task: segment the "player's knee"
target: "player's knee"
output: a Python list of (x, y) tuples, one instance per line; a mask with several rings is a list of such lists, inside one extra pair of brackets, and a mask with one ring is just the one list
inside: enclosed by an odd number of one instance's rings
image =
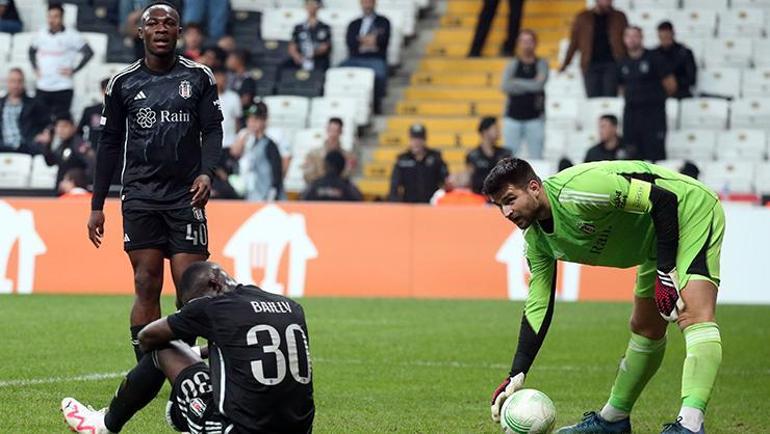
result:
[(138, 296), (153, 295), (159, 296), (163, 277), (162, 272), (158, 272), (148, 269), (143, 268), (135, 270), (134, 275), (135, 288)]
[(639, 318), (632, 315), (629, 325), (631, 331), (636, 334), (653, 340), (657, 340), (661, 339), (665, 336), (667, 323), (661, 317), (653, 318)]

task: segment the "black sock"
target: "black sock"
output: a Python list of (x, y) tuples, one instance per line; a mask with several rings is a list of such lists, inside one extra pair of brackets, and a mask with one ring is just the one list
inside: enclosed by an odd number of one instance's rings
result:
[(138, 363), (142, 359), (143, 353), (139, 348), (138, 337), (139, 332), (147, 325), (130, 326), (131, 343), (135, 354), (136, 360)]
[(132, 417), (155, 398), (162, 387), (165, 376), (154, 364), (151, 353), (144, 355), (135, 367), (126, 375), (110, 404), (104, 420), (106, 428), (114, 433), (118, 433)]

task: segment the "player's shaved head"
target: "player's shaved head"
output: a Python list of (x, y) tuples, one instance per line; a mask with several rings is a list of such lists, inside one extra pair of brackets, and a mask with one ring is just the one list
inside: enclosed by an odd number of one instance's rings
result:
[(154, 10), (162, 10), (176, 18), (177, 22), (181, 21), (179, 13), (173, 5), (169, 3), (165, 2), (157, 2), (147, 6), (144, 10), (141, 16), (141, 25), (144, 26), (146, 22), (149, 18)]
[(179, 296), (178, 302), (183, 305), (191, 300), (202, 296), (209, 295), (213, 296), (231, 289), (235, 284), (231, 277), (223, 270), (219, 264), (212, 262), (201, 261), (195, 262), (188, 266), (182, 276), (178, 290)]
[(484, 181), (483, 188), (483, 194), (489, 196), (493, 196), (511, 184), (517, 188), (524, 189), (530, 181), (535, 180), (540, 184), (541, 180), (527, 161), (517, 158), (505, 158), (496, 164)]

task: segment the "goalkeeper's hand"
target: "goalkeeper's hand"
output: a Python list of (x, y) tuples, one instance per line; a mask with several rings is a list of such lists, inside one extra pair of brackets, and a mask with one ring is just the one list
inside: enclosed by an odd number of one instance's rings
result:
[(678, 313), (684, 309), (684, 303), (680, 296), (679, 291), (678, 275), (675, 268), (668, 272), (657, 270), (655, 289), (655, 302), (662, 317), (667, 321), (674, 322), (678, 319)]
[(500, 412), (503, 404), (507, 398), (511, 396), (515, 392), (523, 388), (525, 378), (525, 374), (522, 372), (512, 377), (506, 378), (497, 388), (492, 395), (491, 410), (491, 417), (494, 422), (500, 422)]

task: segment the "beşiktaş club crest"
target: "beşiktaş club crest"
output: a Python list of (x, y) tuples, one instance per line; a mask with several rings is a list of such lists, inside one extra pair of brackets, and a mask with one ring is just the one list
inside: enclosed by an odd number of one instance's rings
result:
[(191, 85), (189, 81), (185, 80), (184, 80), (180, 82), (179, 89), (179, 94), (182, 98), (187, 99), (191, 97), (192, 95)]

